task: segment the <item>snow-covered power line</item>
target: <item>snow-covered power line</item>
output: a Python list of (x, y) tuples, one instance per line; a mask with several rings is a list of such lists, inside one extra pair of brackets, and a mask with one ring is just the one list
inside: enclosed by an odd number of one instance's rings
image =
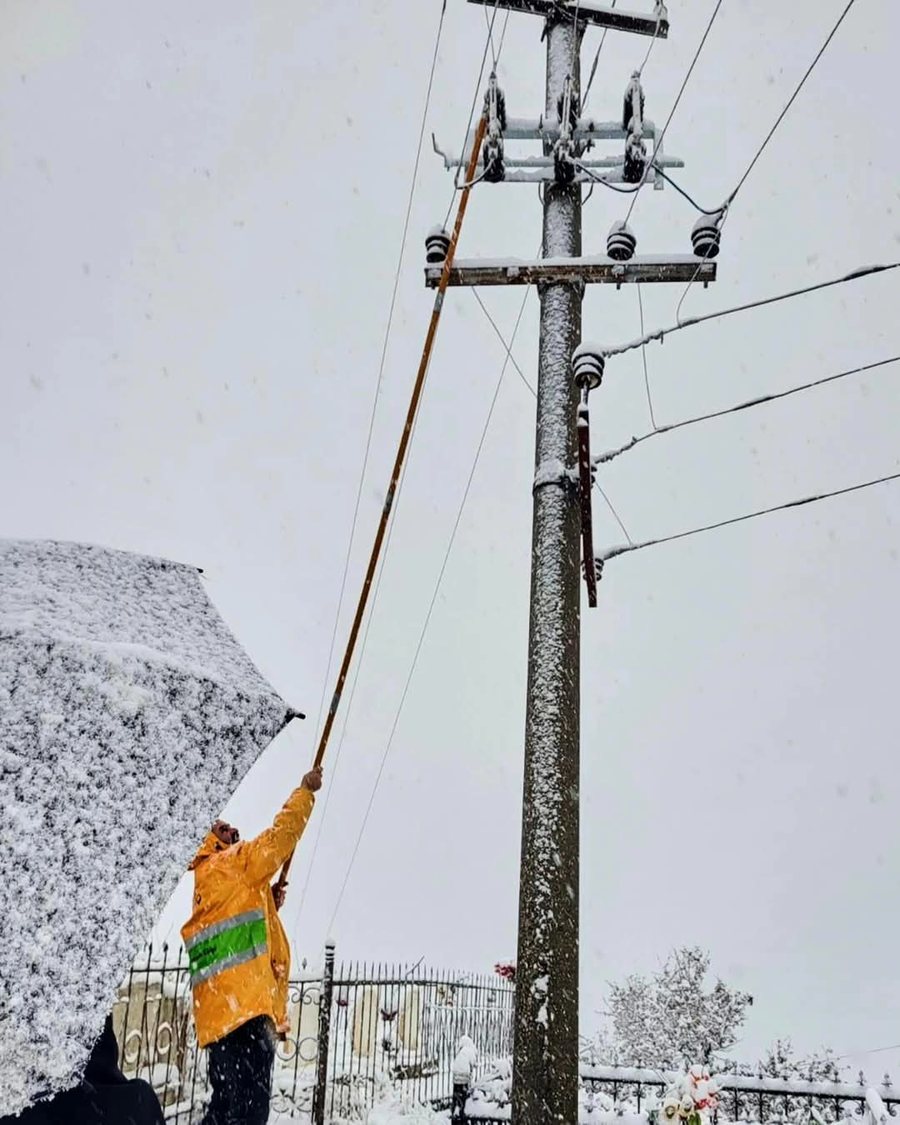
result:
[(436, 603), (473, 481), (496, 405), (503, 380), (512, 357), (512, 349), (521, 323), (530, 289), (526, 288), (519, 310), (509, 345), (504, 344), (506, 353), (495, 387), (451, 533), (402, 692), (358, 834), (336, 901), (329, 924), (329, 930), (333, 929), (365, 832), (388, 757), (390, 753)]
[(677, 422), (659, 426), (641, 435), (632, 437), (629, 441), (618, 447), (601, 453), (593, 458), (595, 465), (609, 462), (638, 445), (652, 438), (703, 422), (723, 417), (769, 403), (858, 374), (874, 370), (900, 361), (900, 355), (877, 361), (850, 369), (780, 391), (756, 397), (723, 409), (696, 416)]
[(633, 350), (653, 341), (661, 341), (667, 336), (686, 328), (779, 302), (828, 288), (858, 280), (874, 274), (895, 270), (900, 266), (900, 262), (862, 267), (838, 278), (814, 284), (758, 300), (678, 321), (669, 327), (658, 329), (630, 342), (612, 347), (597, 346), (593, 349), (606, 358)]
[(598, 577), (604, 563), (611, 559), (627, 553), (680, 540), (771, 514), (854, 493), (889, 482), (900, 480), (900, 471), (854, 485), (786, 502), (773, 506), (666, 536), (612, 547), (596, 557)]

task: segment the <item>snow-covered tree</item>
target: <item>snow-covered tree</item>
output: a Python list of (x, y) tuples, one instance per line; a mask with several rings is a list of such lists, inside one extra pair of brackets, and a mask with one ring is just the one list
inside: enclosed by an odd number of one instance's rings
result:
[(706, 1062), (712, 1053), (726, 1050), (733, 1045), (752, 999), (749, 994), (730, 988), (719, 979), (708, 989), (709, 954), (697, 947), (685, 947), (673, 951), (659, 971), (651, 976), (631, 975), (621, 984), (611, 984), (608, 1008), (612, 1026), (612, 1039), (622, 1060), (627, 1063), (670, 1067)]
[(765, 1055), (760, 1061), (758, 1071), (759, 1076), (784, 1078), (793, 1077), (813, 1081), (840, 1081), (841, 1070), (832, 1049), (825, 1049), (806, 1056), (798, 1057), (795, 1052), (791, 1040), (778, 1038), (767, 1050)]

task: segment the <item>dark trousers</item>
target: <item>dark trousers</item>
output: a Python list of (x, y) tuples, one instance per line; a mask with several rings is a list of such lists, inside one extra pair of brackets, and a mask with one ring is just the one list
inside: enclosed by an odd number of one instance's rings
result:
[(248, 1021), (209, 1047), (209, 1074), (213, 1094), (201, 1125), (265, 1125), (269, 1118), (272, 1075), (275, 1053), (274, 1027), (270, 1018), (262, 1016)]
[(451, 1122), (466, 1125), (467, 1119), (465, 1111), (469, 1092), (469, 1085), (465, 1084), (453, 1083), (453, 1090), (451, 1116)]

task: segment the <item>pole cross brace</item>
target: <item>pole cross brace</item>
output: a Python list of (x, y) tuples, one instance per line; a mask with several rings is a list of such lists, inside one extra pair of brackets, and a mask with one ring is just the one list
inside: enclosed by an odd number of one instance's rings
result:
[[(561, 283), (613, 284), (617, 286), (628, 283), (660, 283), (697, 281), (705, 286), (717, 279), (717, 264), (692, 255), (654, 256), (637, 256), (626, 262), (619, 262), (603, 255), (577, 258), (550, 258), (533, 261), (514, 259), (483, 259), (457, 260), (450, 271), (449, 286), (535, 285)], [(425, 268), (425, 287), (434, 288), (440, 283), (442, 267), (434, 264)]]
[(664, 5), (660, 4), (654, 12), (647, 15), (617, 8), (594, 0), (580, 0), (576, 7), (574, 0), (468, 0), (472, 2), (492, 7), (497, 6), (510, 11), (541, 16), (547, 19), (574, 18), (576, 14), (579, 22), (610, 29), (663, 38), (668, 37), (669, 25), (668, 16)]

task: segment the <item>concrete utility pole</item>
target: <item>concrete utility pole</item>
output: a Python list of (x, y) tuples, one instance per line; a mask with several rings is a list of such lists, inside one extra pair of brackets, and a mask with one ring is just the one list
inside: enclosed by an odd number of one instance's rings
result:
[[(527, 697), (516, 992), (515, 1049), (512, 1118), (518, 1125), (577, 1123), (578, 1037), (580, 626), (580, 523), (577, 490), (562, 470), (575, 464), (578, 391), (572, 377), (571, 357), (580, 340), (583, 281), (544, 282), (538, 287), (541, 301)], [(581, 27), (572, 20), (553, 19), (548, 29), (545, 120), (558, 119), (558, 106), (567, 100), (578, 114)], [(582, 241), (581, 184), (552, 182), (545, 186), (543, 212), (543, 258), (580, 258)], [(571, 132), (571, 121), (562, 122), (561, 135)], [(545, 155), (552, 155), (551, 141), (544, 141)]]
[[(573, 376), (573, 356), (580, 342), (584, 284), (715, 280), (716, 264), (689, 255), (635, 260), (633, 235), (623, 223), (614, 224), (608, 245), (611, 256), (582, 257), (582, 185), (599, 175), (621, 182), (634, 172), (635, 160), (647, 183), (661, 189), (663, 182), (642, 160), (645, 138), (653, 141), (653, 161), (660, 166), (681, 166), (681, 162), (663, 155), (655, 125), (643, 119), (642, 108), (621, 124), (580, 118), (580, 46), (587, 24), (665, 38), (669, 23), (661, 2), (648, 16), (618, 11), (592, 0), (470, 0), (545, 18), (547, 62), (545, 111), (538, 121), (509, 118), (493, 74), (486, 101), (487, 137), (479, 169), (487, 182), (540, 182), (544, 188), (542, 261), (498, 263), (456, 260), (450, 272), (450, 285), (537, 284), (541, 302), (528, 675), (520, 881), (512, 1125), (576, 1125), (578, 1114), (579, 803), (580, 617), (579, 571), (582, 555), (593, 569), (590, 524), (590, 474), (586, 400)], [(509, 159), (503, 152), (503, 140), (541, 140), (543, 159)], [(625, 140), (628, 158), (588, 159), (584, 150), (596, 140)], [(426, 284), (437, 286), (441, 271), (441, 234), (430, 238)], [(603, 360), (588, 354), (578, 365), (592, 376), (587, 385), (599, 385)], [(467, 156), (444, 156), (447, 167), (461, 167)], [(639, 86), (629, 94), (635, 105), (644, 105)], [(590, 570), (589, 603), (594, 604), (594, 574)]]

